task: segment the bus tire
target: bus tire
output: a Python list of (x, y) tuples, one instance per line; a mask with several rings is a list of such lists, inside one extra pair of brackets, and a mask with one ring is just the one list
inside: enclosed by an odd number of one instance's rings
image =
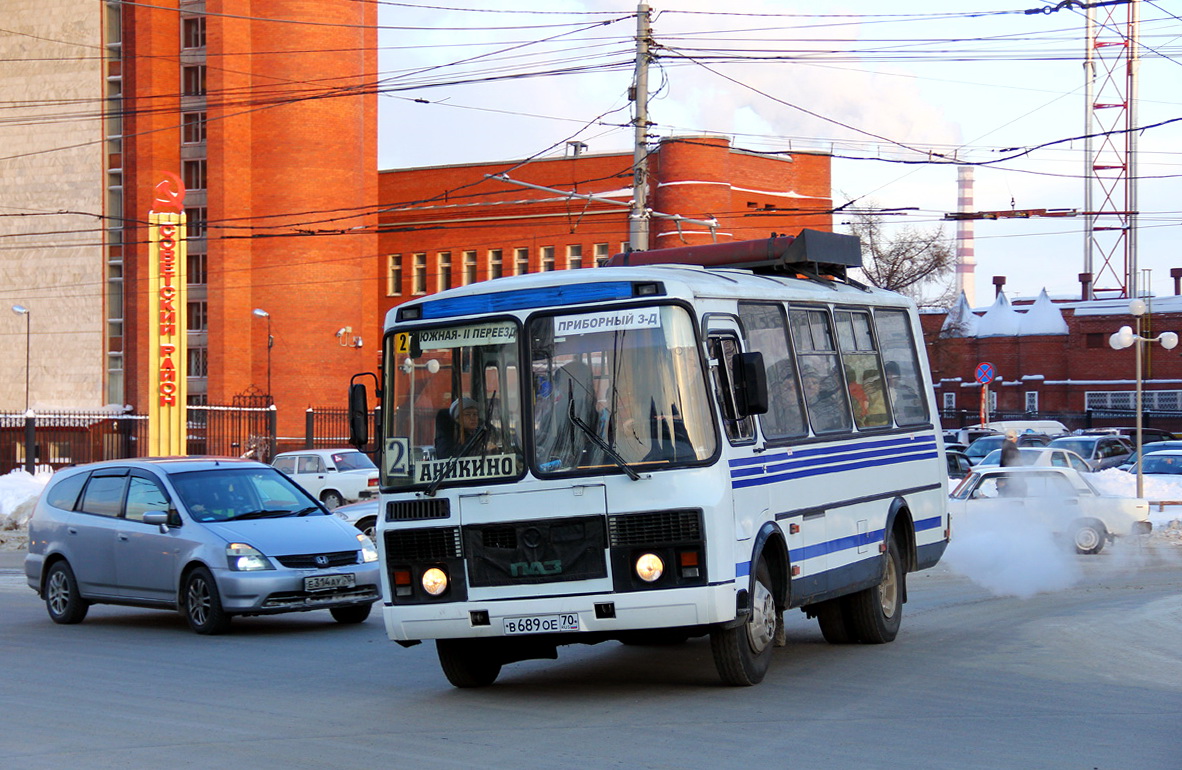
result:
[(751, 686), (762, 681), (768, 670), (775, 641), (778, 615), (776, 610), (770, 570), (762, 556), (756, 567), (750, 613), (745, 623), (729, 628), (715, 627), (710, 634), (712, 652), (718, 672), (724, 683), (733, 686)]
[(844, 598), (840, 598), (824, 602), (817, 606), (815, 612), (822, 635), (827, 643), (835, 645), (850, 644), (857, 641), (849, 617), (848, 603)]
[(904, 570), (898, 547), (891, 535), (883, 563), (883, 576), (879, 584), (858, 592), (848, 597), (850, 622), (855, 635), (862, 643), (879, 644), (894, 641), (901, 623), (903, 607)]
[(437, 639), (436, 644), (437, 655), (443, 672), (450, 683), (457, 688), (472, 688), (485, 687), (494, 683), (503, 667), (501, 661), (493, 655), (489, 645), (480, 640), (460, 639)]

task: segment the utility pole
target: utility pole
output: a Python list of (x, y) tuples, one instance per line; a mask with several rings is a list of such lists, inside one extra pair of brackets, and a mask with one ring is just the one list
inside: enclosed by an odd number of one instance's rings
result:
[(635, 103), (635, 139), (633, 169), (633, 196), (630, 214), (629, 243), (630, 250), (647, 250), (649, 246), (649, 221), (647, 211), (647, 171), (648, 155), (647, 140), (648, 118), (648, 86), (649, 42), (651, 35), (649, 6), (643, 2), (638, 5), (637, 16), (636, 59), (636, 72), (630, 96)]

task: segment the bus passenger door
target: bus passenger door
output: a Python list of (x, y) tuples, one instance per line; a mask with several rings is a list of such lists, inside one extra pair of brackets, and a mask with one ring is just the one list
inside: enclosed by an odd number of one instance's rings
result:
[(734, 537), (737, 543), (734, 558), (738, 578), (750, 572), (751, 540), (769, 515), (768, 488), (765, 481), (761, 456), (762, 444), (757, 437), (754, 417), (740, 417), (737, 413), (732, 364), (735, 356), (742, 351), (737, 322), (732, 317), (711, 319), (707, 338), (712, 384), (725, 435), (729, 445), (724, 452), (731, 480), (734, 529)]

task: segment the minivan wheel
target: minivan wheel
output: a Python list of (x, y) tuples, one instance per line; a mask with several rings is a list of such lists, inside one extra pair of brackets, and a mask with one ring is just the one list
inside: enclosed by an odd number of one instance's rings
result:
[(75, 624), (84, 620), (89, 608), (89, 603), (80, 595), (75, 577), (68, 563), (64, 561), (58, 561), (51, 566), (45, 580), (44, 597), (49, 616), (55, 622), (61, 624)]
[(183, 611), (190, 628), (198, 634), (213, 635), (225, 633), (229, 628), (231, 617), (223, 609), (216, 583), (208, 569), (199, 566), (189, 574), (185, 582)]
[(372, 607), (372, 603), (365, 603), (331, 608), (330, 613), (337, 622), (343, 624), (358, 624), (363, 622), (369, 617)]

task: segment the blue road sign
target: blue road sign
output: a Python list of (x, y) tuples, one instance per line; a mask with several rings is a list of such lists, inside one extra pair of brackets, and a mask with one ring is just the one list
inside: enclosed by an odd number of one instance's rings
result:
[(977, 365), (975, 372), (975, 376), (976, 382), (983, 384), (987, 384), (993, 381), (996, 377), (996, 367), (991, 363), (987, 362), (983, 362)]

